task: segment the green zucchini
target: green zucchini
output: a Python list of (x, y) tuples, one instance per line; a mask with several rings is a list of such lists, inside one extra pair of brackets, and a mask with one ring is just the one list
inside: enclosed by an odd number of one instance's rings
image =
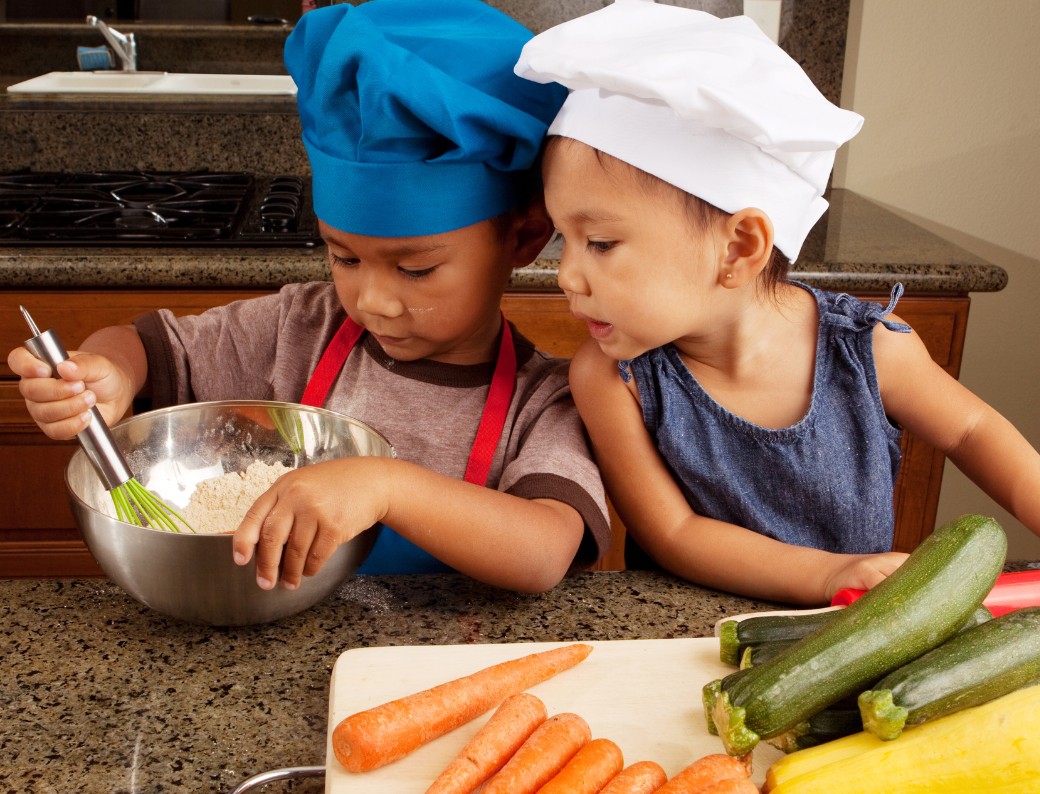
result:
[[(745, 646), (741, 646), (740, 661), (739, 667), (743, 668), (762, 663), (794, 644), (798, 640), (780, 640), (750, 644)], [(993, 619), (992, 613), (984, 605), (980, 605), (957, 633), (961, 633), (982, 623)]]
[(702, 703), (708, 732), (713, 735), (718, 734), (712, 715), (715, 702), (724, 687), (730, 685), (746, 672), (741, 668), (721, 679), (712, 681), (702, 687)]
[(797, 640), (788, 640), (749, 645), (743, 648), (740, 658), (740, 668), (744, 669), (764, 662), (783, 652), (794, 644)]
[(993, 700), (1019, 688), (1040, 681), (1040, 606), (1010, 612), (958, 635), (886, 676), (869, 690), (860, 694), (858, 700), (863, 729), (884, 740), (896, 739), (905, 726), (918, 724)]
[(996, 520), (970, 514), (937, 529), (922, 542), (896, 571), (814, 632), (768, 662), (748, 668), (730, 686), (721, 688), (712, 708), (712, 719), (727, 752), (736, 756), (750, 751), (760, 740), (776, 736), (836, 702), (865, 689), (889, 673), (945, 641), (967, 622), (995, 583), (1004, 563), (1007, 542), (1005, 534)]
[[(760, 655), (757, 650), (769, 646), (784, 647), (806, 636), (827, 623), (840, 610), (830, 610), (799, 615), (773, 615), (751, 616), (738, 620), (725, 621), (720, 627), (720, 658), (723, 662), (741, 666), (748, 666), (755, 663), (756, 657), (762, 660), (772, 655), (774, 651), (764, 650)], [(992, 614), (984, 605), (980, 605), (960, 630), (963, 631), (993, 618)], [(756, 649), (755, 653), (748, 655), (748, 649)]]
[(738, 620), (728, 620), (722, 623), (719, 629), (720, 659), (725, 663), (736, 666), (739, 662), (743, 650), (750, 645), (800, 639), (830, 621), (840, 609), (793, 615), (771, 615), (751, 616)]
[(786, 753), (790, 753), (860, 732), (862, 727), (858, 708), (830, 707), (815, 714), (787, 731), (767, 740), (768, 743)]

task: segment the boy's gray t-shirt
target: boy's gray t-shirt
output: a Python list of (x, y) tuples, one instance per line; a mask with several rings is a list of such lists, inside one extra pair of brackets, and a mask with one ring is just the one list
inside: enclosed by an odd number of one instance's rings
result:
[[(133, 321), (148, 352), (152, 407), (213, 400), (252, 399), (299, 402), (320, 357), (346, 316), (330, 282), (286, 285), (275, 295), (235, 302), (195, 315), (177, 317), (169, 310), (153, 311)], [(495, 364), (457, 365), (426, 361), (404, 362), (389, 358), (371, 335), (365, 335), (349, 358), (322, 406), (360, 419), (384, 435), (394, 446), (398, 457), (457, 479), (463, 479)], [(567, 361), (540, 352), (514, 329), (514, 344), (517, 354), (517, 382), (507, 419), (488, 477), (487, 486), (522, 497), (555, 499), (574, 507), (584, 519), (587, 531), (575, 564), (590, 565), (604, 555), (611, 541), (604, 489), (567, 384)]]

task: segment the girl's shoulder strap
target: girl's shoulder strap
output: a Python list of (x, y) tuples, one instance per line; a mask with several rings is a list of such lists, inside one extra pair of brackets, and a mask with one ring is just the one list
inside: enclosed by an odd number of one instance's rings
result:
[(809, 288), (817, 297), (820, 309), (821, 322), (840, 327), (856, 332), (871, 331), (879, 323), (891, 331), (908, 334), (911, 330), (909, 325), (889, 319), (904, 291), (903, 284), (897, 282), (891, 289), (889, 302), (887, 306), (868, 300), (861, 300), (846, 293), (825, 292)]

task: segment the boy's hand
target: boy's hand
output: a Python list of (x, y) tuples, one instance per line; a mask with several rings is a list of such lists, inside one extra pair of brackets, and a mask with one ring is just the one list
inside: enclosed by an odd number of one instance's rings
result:
[(901, 552), (887, 552), (887, 553), (852, 555), (834, 555), (840, 566), (827, 578), (825, 589), (826, 598), (828, 602), (841, 590), (846, 588), (862, 590), (869, 590), (885, 579), (901, 565), (909, 555)]
[(247, 564), (256, 549), (257, 584), (264, 589), (272, 589), (279, 582), (279, 561), (282, 565), (281, 580), (286, 589), (297, 589), (303, 576), (315, 575), (339, 546), (384, 519), (389, 507), (389, 479), (385, 466), (389, 459), (378, 457), (355, 457), (309, 465), (283, 475), (251, 507), (235, 533), (233, 546), (236, 564)]
[(96, 405), (107, 423), (112, 424), (122, 418), (131, 397), (127, 395), (128, 379), (108, 358), (90, 353), (70, 353), (70, 359), (59, 364), (55, 374), (49, 365), (33, 356), (28, 349), (19, 346), (8, 354), (8, 365), (20, 378), (19, 389), (30, 415), (44, 433), (51, 439), (64, 440), (72, 439), (87, 426), (90, 420), (89, 408)]

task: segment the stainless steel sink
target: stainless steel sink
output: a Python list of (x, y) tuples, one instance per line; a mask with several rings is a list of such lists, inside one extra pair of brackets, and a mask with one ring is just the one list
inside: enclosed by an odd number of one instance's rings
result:
[(290, 76), (282, 75), (170, 73), (164, 72), (82, 71), (70, 72), (51, 72), (8, 87), (7, 92), (14, 94), (103, 94), (160, 95), (296, 95), (296, 88)]

